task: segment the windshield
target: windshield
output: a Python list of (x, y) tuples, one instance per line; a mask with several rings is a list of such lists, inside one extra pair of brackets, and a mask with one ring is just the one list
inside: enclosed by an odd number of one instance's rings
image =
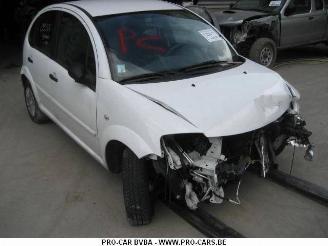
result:
[(251, 10), (267, 12), (279, 12), (280, 10), (283, 6), (286, 0), (241, 0), (239, 1), (233, 5), (232, 9)]
[[(108, 54), (110, 58), (113, 81), (114, 80), (123, 84), (133, 78), (146, 78), (150, 79), (154, 78), (158, 75), (171, 75), (175, 72), (182, 71), (185, 73), (197, 70), (209, 71), (210, 68), (218, 62), (232, 63), (238, 57), (217, 31), (201, 19), (188, 11), (184, 10), (173, 10), (171, 11), (154, 11), (133, 13), (111, 16), (100, 17), (96, 18), (97, 27), (99, 30), (108, 49)], [(194, 69), (187, 70), (190, 66)], [(195, 67), (198, 63), (201, 66)]]

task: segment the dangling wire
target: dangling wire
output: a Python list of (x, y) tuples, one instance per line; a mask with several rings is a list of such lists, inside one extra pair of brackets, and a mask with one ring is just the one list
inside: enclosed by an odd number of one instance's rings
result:
[(295, 144), (293, 147), (293, 151), (292, 162), (291, 163), (289, 175), (293, 174), (292, 173), (294, 161), (295, 151)]
[(228, 201), (233, 204), (238, 205), (242, 204), (241, 203), (239, 197), (239, 190), (241, 182), (241, 180), (240, 178), (236, 191), (235, 199), (229, 199)]

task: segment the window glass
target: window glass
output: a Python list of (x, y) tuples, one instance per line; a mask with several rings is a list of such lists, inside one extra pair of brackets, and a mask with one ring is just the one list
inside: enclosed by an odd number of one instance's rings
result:
[(55, 25), (56, 13), (55, 11), (51, 11), (45, 13), (38, 17), (38, 18), (35, 22), (31, 30), (29, 38), (30, 44), (33, 47), (37, 49), (43, 53), (49, 56), (51, 55), (53, 48), (53, 47), (55, 40)]
[(290, 15), (299, 14), (309, 13), (311, 9), (311, 0), (292, 0), (289, 4), (287, 10), (288, 11)]
[(323, 0), (315, 0), (315, 9), (318, 10), (322, 10), (323, 8)]
[(58, 30), (57, 53), (57, 62), (68, 70), (69, 70), (73, 67), (80, 67), (82, 71), (84, 83), (88, 85), (91, 89), (95, 89), (96, 81), (96, 70), (95, 59), (91, 42), (90, 38), (85, 28), (79, 20), (73, 16), (67, 13), (63, 13), (60, 19), (59, 32)]
[(125, 14), (113, 16), (108, 16), (96, 18), (97, 25), (106, 43), (111, 61), (113, 79), (118, 82), (125, 83), (135, 77), (142, 76), (150, 76), (160, 72), (165, 78), (166, 74), (171, 74), (176, 72), (180, 72), (188, 67), (203, 63), (217, 62), (224, 61), (231, 63), (237, 56), (218, 32), (194, 14), (183, 10), (171, 10), (167, 11), (153, 11)]
[(250, 10), (254, 11), (267, 12), (278, 12), (283, 7), (286, 0), (239, 0), (233, 5), (232, 9)]

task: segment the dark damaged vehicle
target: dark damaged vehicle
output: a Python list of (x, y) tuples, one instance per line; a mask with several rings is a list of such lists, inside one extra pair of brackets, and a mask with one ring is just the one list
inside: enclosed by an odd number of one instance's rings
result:
[(274, 65), (277, 54), (277, 50), (287, 48), (324, 42), (328, 43), (328, 16), (327, 12), (328, 0), (241, 0), (233, 4), (228, 10), (216, 10), (194, 6), (189, 8), (196, 12), (220, 29), (225, 36), (241, 54), (265, 66), (270, 67)]

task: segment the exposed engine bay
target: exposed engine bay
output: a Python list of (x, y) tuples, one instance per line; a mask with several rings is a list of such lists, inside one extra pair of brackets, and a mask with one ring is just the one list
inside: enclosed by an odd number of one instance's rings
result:
[[(184, 200), (187, 206), (192, 210), (197, 209), (198, 203), (206, 201), (218, 204), (224, 201), (228, 201), (234, 204), (241, 204), (238, 195), (242, 177), (250, 166), (258, 170), (260, 175), (265, 178), (272, 168), (276, 167), (275, 157), (281, 153), (287, 144), (297, 147), (303, 147), (306, 149), (304, 158), (311, 161), (313, 157), (313, 147), (308, 139), (312, 132), (305, 129), (305, 121), (296, 113), (287, 112), (274, 122), (260, 129), (238, 135), (210, 138), (205, 137), (203, 134), (182, 134), (166, 136), (162, 138), (162, 146), (164, 158), (154, 162), (154, 166), (157, 173), (164, 175), (166, 182), (169, 183), (170, 191), (175, 199)], [(229, 198), (225, 197), (224, 190), (225, 186), (230, 183), (236, 183), (236, 193), (235, 198)]]

